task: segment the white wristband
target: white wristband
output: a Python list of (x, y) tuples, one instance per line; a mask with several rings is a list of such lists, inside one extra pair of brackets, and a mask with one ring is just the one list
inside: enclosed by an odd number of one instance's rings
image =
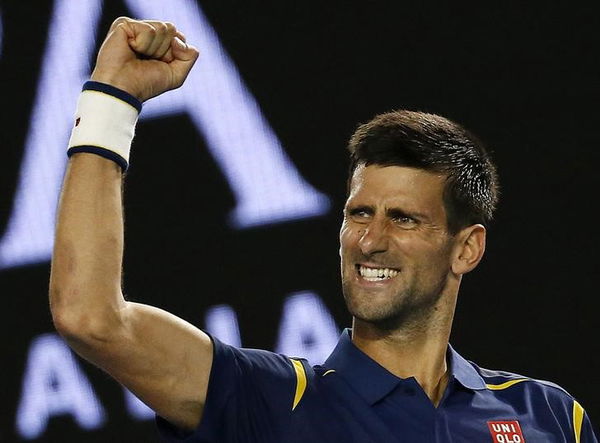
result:
[(75, 116), (75, 122), (68, 145), (68, 156), (81, 152), (93, 153), (112, 160), (119, 164), (124, 171), (128, 168), (129, 154), (139, 113), (141, 109), (141, 102), (129, 94), (115, 87), (102, 83), (90, 81), (86, 82), (80, 95)]

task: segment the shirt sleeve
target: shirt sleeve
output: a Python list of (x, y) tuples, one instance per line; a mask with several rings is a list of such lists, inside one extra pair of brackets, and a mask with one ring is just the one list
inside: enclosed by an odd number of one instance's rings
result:
[(584, 413), (580, 437), (580, 443), (598, 443), (598, 440), (596, 436), (591, 422), (587, 413)]
[(191, 433), (182, 431), (162, 418), (157, 416), (157, 426), (162, 436), (169, 442), (262, 442), (272, 441), (290, 416), (296, 388), (296, 374), (290, 359), (279, 354), (261, 350), (238, 348), (224, 344), (214, 337), (210, 337), (214, 347), (213, 359), (203, 416), (197, 429)]

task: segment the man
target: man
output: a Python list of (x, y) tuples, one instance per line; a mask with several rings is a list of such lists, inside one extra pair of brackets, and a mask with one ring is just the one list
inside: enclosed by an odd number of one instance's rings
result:
[(173, 315), (153, 307), (125, 301), (120, 290), (123, 245), (122, 174), (128, 165), (129, 149), (138, 112), (143, 101), (183, 84), (199, 53), (185, 42), (185, 37), (170, 23), (119, 18), (114, 22), (100, 50), (95, 69), (81, 96), (68, 152), (70, 159), (61, 196), (49, 296), (55, 325), (76, 352), (114, 376), (157, 412), (160, 430), (168, 440), (198, 442), (431, 442), (466, 441), (523, 442), (596, 442), (590, 422), (580, 404), (558, 386), (509, 373), (485, 370), (463, 359), (448, 343), (461, 277), (476, 267), (484, 253), (486, 232), (497, 198), (496, 171), (486, 151), (473, 136), (456, 124), (436, 115), (403, 111), (384, 114), (359, 128), (350, 141), (352, 161), (340, 240), (341, 269), (344, 298), (353, 317), (353, 328), (344, 332), (334, 352), (322, 366), (310, 367), (306, 361), (258, 350), (238, 349), (224, 344)]

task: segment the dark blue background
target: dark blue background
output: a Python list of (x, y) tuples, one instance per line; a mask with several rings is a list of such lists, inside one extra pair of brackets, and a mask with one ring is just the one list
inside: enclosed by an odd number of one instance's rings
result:
[[(131, 299), (160, 306), (200, 326), (204, 308), (226, 302), (237, 310), (244, 346), (273, 349), (284, 295), (309, 288), (321, 296), (341, 328), (351, 323), (340, 296), (337, 234), (344, 197), (347, 162), (345, 144), (356, 125), (377, 113), (401, 107), (439, 113), (464, 124), (492, 147), (499, 170), (503, 190), (496, 220), (489, 232), (487, 254), (479, 268), (464, 279), (452, 337), (456, 350), (483, 366), (503, 369), (557, 382), (578, 398), (596, 424), (600, 419), (599, 386), (595, 379), (600, 369), (597, 340), (598, 306), (598, 162), (598, 6), (572, 3), (489, 5), (472, 8), (410, 2), (251, 2), (215, 1), (200, 4), (286, 150), (304, 177), (334, 201), (328, 216), (236, 232), (224, 222), (235, 201), (225, 181), (203, 144), (202, 137), (184, 116), (142, 122), (137, 128), (136, 155), (126, 183), (127, 243), (125, 261), (125, 284)], [(3, 43), (0, 65), (2, 112), (0, 138), (0, 233), (7, 224), (12, 203), (53, 2), (2, 1)], [(47, 301), (48, 268), (47, 264), (0, 270), (2, 375), (0, 434), (10, 442), (27, 346), (35, 335), (52, 330)], [(67, 417), (52, 420), (44, 441), (153, 441), (156, 437), (152, 422), (134, 423), (124, 414), (121, 389), (103, 373), (82, 363), (110, 417), (103, 431), (85, 434)], [(106, 2), (99, 42), (115, 17), (130, 14), (119, 1)], [(164, 158), (165, 144), (158, 142), (166, 131), (179, 134), (170, 142), (179, 148), (167, 162)]]

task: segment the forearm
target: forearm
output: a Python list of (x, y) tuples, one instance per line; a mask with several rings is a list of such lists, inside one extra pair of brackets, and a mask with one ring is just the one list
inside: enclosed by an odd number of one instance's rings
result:
[(50, 304), (55, 325), (60, 332), (66, 335), (92, 333), (99, 330), (109, 330), (113, 322), (118, 320), (118, 313), (124, 305), (121, 289), (121, 275), (123, 248), (122, 171), (116, 163), (95, 155), (82, 153), (73, 155), (68, 166), (59, 203), (56, 233), (50, 280)]

